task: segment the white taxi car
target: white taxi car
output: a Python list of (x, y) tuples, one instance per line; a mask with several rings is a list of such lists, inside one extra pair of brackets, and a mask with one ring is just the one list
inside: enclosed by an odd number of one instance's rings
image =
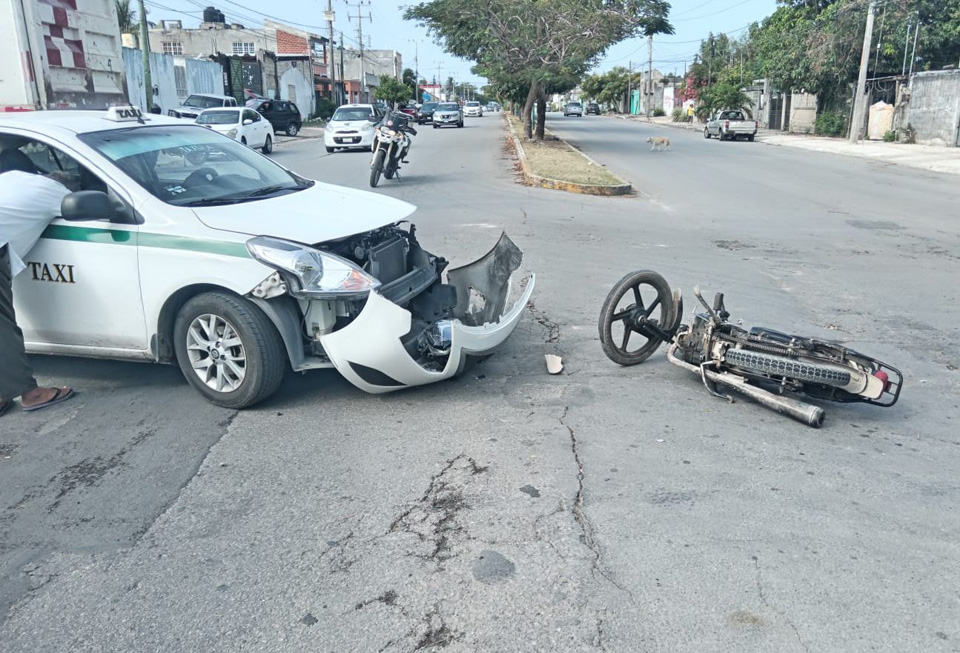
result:
[(107, 112), (55, 111), (0, 115), (0, 150), (17, 149), (29, 157), (39, 173), (58, 170), (74, 177), (82, 189), (64, 198), (62, 211), (27, 257), (27, 269), (14, 280), (15, 308), (30, 352), (179, 364), (187, 380), (211, 402), (234, 409), (249, 406), (274, 393), (288, 367), (298, 371), (333, 367), (357, 387), (378, 394), (449, 378), (462, 371), (469, 358), (487, 353), (505, 340), (515, 328), (534, 287), (533, 274), (517, 284), (522, 252), (505, 236), (480, 260), (455, 269), (419, 245), (415, 227), (402, 225), (416, 207), (384, 196), (308, 180), (213, 130), (125, 107)]
[(258, 112), (252, 109), (243, 107), (204, 109), (196, 119), (196, 123), (209, 128), (252, 148), (259, 148), (265, 155), (273, 152), (273, 143), (274, 131), (270, 122), (262, 117)]

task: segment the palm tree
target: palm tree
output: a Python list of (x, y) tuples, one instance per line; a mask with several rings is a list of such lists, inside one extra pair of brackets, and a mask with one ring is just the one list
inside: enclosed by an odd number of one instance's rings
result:
[(130, 7), (130, 0), (115, 0), (117, 14), (119, 27), (121, 33), (130, 33), (135, 32), (138, 27), (138, 18), (136, 12)]

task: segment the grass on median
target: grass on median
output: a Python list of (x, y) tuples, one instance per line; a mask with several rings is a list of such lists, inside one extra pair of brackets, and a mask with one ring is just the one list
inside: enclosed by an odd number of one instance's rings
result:
[[(615, 186), (626, 183), (601, 166), (595, 164), (575, 149), (548, 133), (546, 141), (532, 141), (521, 138), (521, 142), (533, 174), (543, 177), (572, 183), (592, 185)], [(514, 116), (507, 116), (518, 135), (522, 134), (522, 123)]]

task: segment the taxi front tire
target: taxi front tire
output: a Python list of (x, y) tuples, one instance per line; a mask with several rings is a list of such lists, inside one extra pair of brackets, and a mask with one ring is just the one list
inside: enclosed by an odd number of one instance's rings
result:
[[(196, 296), (187, 301), (178, 313), (174, 326), (174, 340), (178, 364), (187, 381), (210, 402), (226, 408), (239, 409), (251, 406), (265, 399), (276, 391), (282, 381), (287, 365), (287, 358), (283, 343), (273, 324), (266, 315), (255, 306), (242, 298), (224, 292), (208, 292)], [(196, 348), (196, 340), (190, 336), (191, 326), (206, 316), (217, 318), (234, 330), (242, 348), (244, 375), (238, 386), (228, 391), (219, 391), (207, 385), (198, 373), (190, 355), (190, 347)]]

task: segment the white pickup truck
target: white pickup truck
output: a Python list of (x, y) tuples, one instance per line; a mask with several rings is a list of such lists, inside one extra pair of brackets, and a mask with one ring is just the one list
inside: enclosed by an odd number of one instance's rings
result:
[(742, 110), (720, 110), (707, 123), (703, 130), (704, 138), (716, 137), (720, 140), (733, 140), (744, 138), (750, 141), (754, 141), (757, 130), (757, 120), (748, 120)]

